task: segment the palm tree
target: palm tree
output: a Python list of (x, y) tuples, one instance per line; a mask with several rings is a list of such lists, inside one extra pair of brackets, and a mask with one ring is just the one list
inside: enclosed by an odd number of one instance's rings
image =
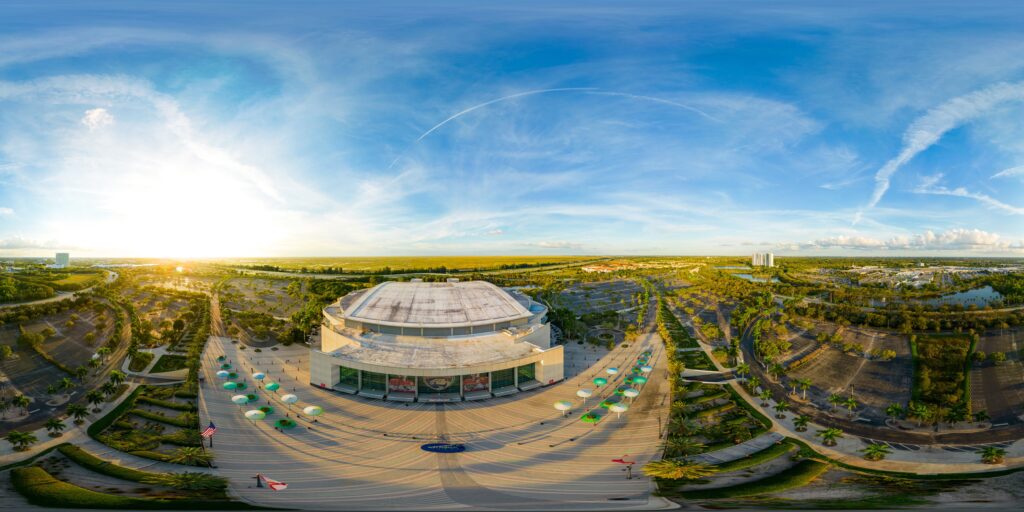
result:
[(788, 403), (784, 401), (779, 401), (781, 402), (776, 403), (774, 407), (776, 411), (776, 418), (781, 419), (785, 418), (785, 413), (790, 407)]
[(105, 398), (102, 392), (97, 390), (91, 390), (86, 395), (86, 399), (89, 404), (93, 406), (93, 412), (100, 412), (99, 404), (101, 404), (105, 399)]
[(655, 478), (678, 480), (695, 480), (709, 476), (717, 472), (716, 468), (705, 464), (676, 459), (661, 459), (663, 460), (651, 461), (644, 465), (643, 470), (644, 474), (650, 477)]
[(86, 407), (79, 404), (69, 404), (66, 411), (68, 415), (74, 418), (74, 423), (79, 424), (83, 423), (84, 419), (88, 414), (88, 411)]
[(212, 456), (203, 451), (198, 447), (182, 447), (177, 449), (168, 462), (180, 464), (197, 466), (202, 465), (209, 465), (212, 458)]
[(691, 437), (675, 436), (670, 436), (665, 443), (665, 452), (675, 457), (695, 455), (704, 451), (707, 446)]
[(834, 412), (837, 407), (845, 402), (845, 399), (838, 394), (834, 393), (828, 397), (828, 401), (832, 407), (832, 412)]
[(775, 363), (768, 369), (768, 373), (774, 378), (774, 380), (778, 381), (780, 377), (786, 373), (786, 370), (781, 364)]
[(986, 464), (999, 464), (1003, 462), (1006, 452), (1004, 449), (992, 446), (984, 448), (978, 452), (981, 456), (982, 462)]
[(62, 435), (62, 431), (66, 429), (66, 424), (62, 421), (60, 419), (51, 417), (44, 425), (49, 432), (50, 437), (59, 437)]
[(772, 393), (770, 390), (766, 389), (759, 394), (759, 398), (763, 401), (762, 402), (761, 406), (764, 407), (768, 406), (768, 402), (772, 399)]
[(989, 420), (990, 418), (989, 414), (985, 410), (981, 410), (973, 414), (974, 422), (981, 423)]
[(97, 350), (97, 355), (99, 355), (104, 362), (111, 352), (111, 349), (108, 347), (101, 347), (101, 348)]
[(863, 453), (866, 460), (876, 461), (884, 459), (887, 454), (891, 453), (891, 449), (887, 445), (881, 444), (870, 444), (860, 451)]
[(892, 403), (886, 408), (885, 412), (888, 417), (895, 421), (899, 417), (903, 415), (905, 411), (902, 406), (896, 403)]
[(802, 399), (806, 401), (806, 396), (807, 392), (812, 385), (812, 381), (808, 378), (801, 378), (796, 380), (797, 386), (802, 392)]
[(852, 395), (844, 400), (843, 404), (849, 411), (851, 418), (854, 413), (854, 409), (858, 406), (858, 402)]
[(67, 391), (75, 387), (75, 383), (68, 377), (64, 377), (57, 383), (57, 388), (63, 391)]
[(110, 381), (108, 381), (100, 386), (100, 390), (104, 395), (109, 396), (113, 395), (117, 391), (118, 385)]
[(924, 421), (928, 420), (931, 416), (932, 412), (930, 408), (921, 403), (910, 403), (908, 407), (908, 415), (918, 419), (918, 427), (921, 427)]
[(793, 421), (796, 431), (803, 432), (807, 430), (807, 426), (810, 421), (810, 417), (806, 415), (800, 415), (795, 417)]
[(761, 380), (756, 376), (751, 376), (746, 382), (748, 389), (752, 392), (760, 386)]
[(180, 473), (158, 473), (143, 479), (142, 483), (153, 485), (159, 485), (172, 488), (186, 490), (222, 490), (226, 488), (227, 482), (224, 478), (209, 474), (196, 472), (184, 472)]
[(16, 451), (26, 451), (30, 445), (39, 441), (32, 433), (17, 431), (16, 430), (8, 433), (6, 437), (8, 442), (13, 446)]
[(741, 363), (736, 366), (736, 374), (741, 377), (745, 377), (745, 376), (750, 374), (751, 370), (749, 364), (745, 363)]
[(28, 414), (28, 408), (31, 402), (31, 399), (24, 395), (18, 395), (13, 398), (11, 403), (15, 406), (22, 408), (25, 414)]
[(79, 381), (84, 381), (85, 377), (89, 374), (89, 370), (86, 366), (79, 366), (74, 369), (74, 374)]
[(946, 421), (951, 428), (955, 423), (964, 421), (968, 419), (969, 415), (964, 404), (960, 403), (955, 406), (947, 410), (943, 415), (943, 420)]
[(835, 446), (837, 443), (837, 439), (843, 437), (843, 431), (840, 429), (832, 427), (818, 431), (816, 435), (822, 438), (823, 445), (828, 446)]
[(109, 381), (116, 385), (120, 385), (122, 383), (126, 380), (126, 375), (122, 372), (118, 370), (112, 370), (109, 376)]

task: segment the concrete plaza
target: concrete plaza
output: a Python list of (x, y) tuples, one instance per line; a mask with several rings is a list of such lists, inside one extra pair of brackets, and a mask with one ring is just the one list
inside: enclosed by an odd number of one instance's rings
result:
[[(218, 473), (230, 479), (232, 492), (249, 503), (266, 506), (309, 509), (448, 509), (463, 508), (530, 509), (664, 508), (672, 504), (649, 494), (653, 486), (639, 468), (659, 453), (659, 432), (667, 415), (668, 395), (664, 349), (658, 334), (646, 334), (628, 347), (609, 351), (587, 345), (566, 345), (566, 380), (555, 385), (507, 397), (475, 402), (440, 404), (386, 402), (322, 390), (308, 385), (308, 348), (296, 346), (258, 353), (221, 338), (212, 337), (204, 356), (200, 409), (202, 425), (212, 420), (219, 427), (213, 443)], [(650, 349), (655, 369), (641, 393), (621, 419), (598, 406), (602, 400), (613, 395), (642, 351)], [(220, 367), (217, 356), (225, 356), (260, 400), (240, 408), (229, 400), (237, 392), (225, 390), (215, 374)], [(299, 396), (294, 412), (313, 404), (325, 409), (315, 424), (302, 417), (297, 427), (278, 432), (273, 423), (286, 415), (297, 418), (279, 398), (288, 392)], [(433, 442), (462, 443), (468, 448), (463, 453), (441, 454), (423, 451), (420, 445)], [(283, 492), (254, 486), (256, 473), (290, 484)], [(262, 390), (250, 376), (254, 370), (267, 373), (266, 380), (282, 384), (277, 392)], [(255, 423), (244, 418), (244, 411), (268, 404), (276, 411)], [(579, 416), (590, 410), (600, 410), (605, 416), (596, 426), (581, 422)], [(566, 418), (552, 407), (557, 400), (570, 400), (575, 405)], [(595, 390), (585, 407), (575, 393), (581, 387)], [(629, 480), (624, 465), (611, 461), (622, 457), (636, 462)], [(608, 377), (610, 383), (597, 389), (591, 381), (596, 377)], [(625, 370), (611, 377), (605, 371), (609, 366)]]

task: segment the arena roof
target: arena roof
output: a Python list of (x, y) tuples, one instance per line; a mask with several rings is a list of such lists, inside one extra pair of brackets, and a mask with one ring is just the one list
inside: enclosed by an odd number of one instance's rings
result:
[(506, 322), (532, 316), (531, 312), (509, 293), (490, 283), (482, 281), (464, 282), (385, 282), (363, 293), (344, 309), (344, 318), (383, 325), (404, 326), (455, 327)]

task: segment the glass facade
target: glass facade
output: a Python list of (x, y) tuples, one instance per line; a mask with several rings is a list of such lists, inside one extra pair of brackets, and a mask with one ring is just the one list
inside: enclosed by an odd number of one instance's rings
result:
[(416, 378), (419, 395), (432, 394), (451, 393), (460, 394), (460, 376), (426, 377), (421, 376)]
[(515, 377), (514, 368), (507, 369), (491, 372), (492, 389), (496, 390), (500, 388), (514, 386), (515, 384)]
[(362, 371), (362, 385), (361, 389), (382, 392), (386, 391), (386, 375), (381, 373)]
[(339, 371), (340, 376), (338, 384), (358, 388), (359, 370), (340, 366)]
[(536, 380), (536, 365), (533, 363), (530, 364), (521, 366), (517, 368), (518, 376), (518, 381), (521, 383), (531, 380)]

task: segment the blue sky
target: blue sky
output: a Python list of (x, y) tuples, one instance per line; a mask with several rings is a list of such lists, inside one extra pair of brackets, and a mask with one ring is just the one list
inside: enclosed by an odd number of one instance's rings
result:
[(43, 255), (62, 249), (79, 255), (172, 256), (463, 254), (741, 254), (770, 249), (780, 254), (1022, 255), (1024, 245), (1024, 10), (1012, 2), (927, 3), (715, 2), (444, 2), (251, 2), (204, 2), (151, 2), (6, 2), (0, 6), (0, 256)]

